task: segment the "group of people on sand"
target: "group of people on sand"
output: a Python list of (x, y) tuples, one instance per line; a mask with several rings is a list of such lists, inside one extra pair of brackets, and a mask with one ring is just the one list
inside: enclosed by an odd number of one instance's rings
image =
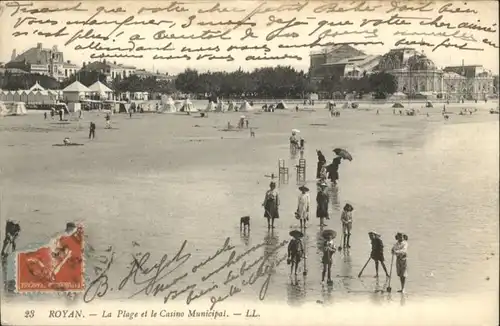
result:
[[(322, 283), (327, 278), (328, 284), (332, 284), (331, 271), (333, 260), (333, 256), (337, 249), (334, 244), (334, 240), (337, 234), (332, 230), (323, 230), (327, 225), (325, 221), (330, 220), (329, 207), (330, 197), (328, 190), (327, 178), (334, 187), (339, 179), (339, 167), (343, 158), (339, 153), (334, 157), (331, 164), (327, 165), (327, 160), (321, 151), (317, 150), (318, 161), (316, 175), (318, 187), (316, 198), (316, 216), (319, 220), (319, 225), (322, 232), (323, 241), (322, 248)], [(396, 259), (396, 270), (401, 283), (401, 288), (400, 292), (404, 292), (407, 273), (407, 242), (408, 238), (405, 234), (398, 232), (395, 237), (397, 241), (392, 248), (391, 271), (391, 275), (385, 265), (384, 252), (384, 245), (380, 234), (373, 231), (368, 233), (371, 243), (371, 249), (369, 261), (373, 260), (375, 264), (376, 277), (379, 277), (379, 265), (381, 265), (387, 277), (391, 277), (394, 258)], [(310, 191), (306, 185), (301, 185), (298, 189), (300, 193), (297, 200), (297, 208), (294, 214), (300, 225), (300, 230), (294, 230), (289, 233), (293, 238), (290, 242), (288, 248), (288, 262), (291, 266), (291, 272), (296, 274), (299, 263), (304, 256), (304, 247), (301, 239), (309, 221), (312, 209)], [(268, 229), (275, 229), (275, 220), (280, 218), (280, 198), (276, 183), (272, 180), (266, 193), (262, 205), (264, 209), (264, 216), (267, 220)], [(353, 214), (354, 208), (350, 203), (346, 203), (343, 208), (340, 217), (342, 236), (341, 244), (337, 250), (349, 250), (351, 246), (351, 238), (353, 227)], [(291, 146), (302, 147), (296, 133), (292, 132), (290, 139)]]
[(290, 148), (292, 152), (295, 152), (300, 151), (303, 155), (303, 153), (305, 149), (305, 139), (301, 137), (298, 136), (296, 131), (292, 131), (292, 134), (289, 139), (290, 143)]
[(339, 167), (341, 163), (343, 158), (339, 156), (334, 157), (331, 164), (327, 165), (327, 160), (321, 150), (316, 150), (318, 159), (317, 166), (316, 177), (320, 183), (324, 183), (328, 178), (332, 183), (332, 184), (336, 185), (339, 178)]
[[(384, 249), (384, 245), (380, 234), (374, 231), (368, 233), (371, 243), (371, 250), (369, 260), (373, 260), (375, 264), (375, 278), (379, 278), (379, 265), (381, 265), (388, 279), (392, 276), (392, 267), (395, 256), (396, 273), (400, 280), (401, 289), (397, 291), (404, 294), (407, 275), (407, 262), (408, 238), (406, 234), (399, 232), (395, 235), (396, 242), (391, 249), (391, 273), (389, 273), (385, 264)], [(336, 236), (336, 232), (332, 230), (325, 230), (322, 234), (323, 239), (322, 248), (322, 257), (321, 261), (323, 266), (321, 282), (325, 282), (325, 276), (327, 276), (327, 283), (332, 286), (331, 272), (333, 261), (333, 255), (338, 251), (334, 244), (334, 240)], [(291, 266), (290, 273), (297, 275), (298, 266), (301, 260), (305, 255), (304, 245), (301, 240), (303, 234), (295, 230), (289, 233), (293, 238), (289, 243), (287, 257), (287, 261)], [(350, 211), (345, 208), (342, 213), (342, 225), (345, 251), (350, 248), (349, 240), (350, 236), (350, 230), (349, 225), (352, 226), (352, 219), (349, 223), (344, 220), (344, 213)], [(338, 250), (342, 250), (342, 246), (338, 246)], [(358, 276), (360, 278), (364, 267)]]

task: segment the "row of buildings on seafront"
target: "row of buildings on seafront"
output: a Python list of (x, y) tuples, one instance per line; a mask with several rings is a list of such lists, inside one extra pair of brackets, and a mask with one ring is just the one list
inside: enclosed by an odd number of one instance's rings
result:
[[(343, 44), (327, 48), (310, 54), (310, 63), (309, 76), (313, 82), (320, 83), (323, 79), (335, 76), (342, 78), (361, 78), (367, 74), (381, 71), (389, 73), (396, 77), (397, 85), (397, 92), (403, 93), (407, 95), (424, 94), (454, 101), (464, 99), (483, 99), (498, 93), (492, 73), (480, 65), (462, 65), (439, 68), (423, 52), (419, 52), (413, 48), (401, 48), (393, 49), (383, 55), (370, 55), (349, 45)], [(0, 74), (40, 74), (49, 76), (59, 81), (63, 80), (82, 71), (96, 71), (105, 75), (108, 82), (120, 78), (124, 78), (134, 75), (140, 78), (154, 77), (158, 80), (174, 80), (175, 76), (147, 71), (142, 69), (105, 60), (89, 62), (83, 62), (81, 66), (68, 60), (64, 61), (64, 54), (55, 46), (51, 48), (44, 48), (42, 42), (18, 55), (13, 49), (11, 60), (0, 68)]]
[(63, 80), (82, 71), (96, 71), (105, 75), (108, 82), (118, 78), (125, 78), (135, 74), (140, 78), (155, 77), (159, 80), (172, 80), (176, 77), (167, 74), (155, 73), (134, 67), (105, 60), (83, 63), (81, 66), (68, 60), (65, 61), (63, 52), (58, 50), (57, 45), (50, 48), (44, 48), (42, 43), (38, 43), (36, 47), (33, 47), (19, 54), (14, 49), (12, 53), (11, 60), (4, 65), (0, 72), (8, 72), (12, 74), (22, 74), (26, 73), (47, 75), (59, 81)]
[(477, 99), (481, 100), (498, 93), (497, 87), (494, 83), (494, 76), (481, 65), (462, 65), (439, 68), (423, 52), (419, 52), (413, 48), (401, 48), (393, 49), (383, 55), (369, 55), (349, 45), (338, 45), (310, 54), (310, 67), (309, 74), (313, 82), (318, 82), (333, 75), (343, 78), (361, 78), (366, 75), (376, 72), (386, 72), (396, 77), (397, 85), (397, 91), (410, 96), (417, 94), (421, 94), (453, 101), (464, 99)]

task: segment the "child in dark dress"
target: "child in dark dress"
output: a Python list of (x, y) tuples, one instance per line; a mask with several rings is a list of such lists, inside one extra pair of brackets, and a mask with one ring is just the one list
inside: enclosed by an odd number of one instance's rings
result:
[(384, 263), (384, 251), (383, 253), (384, 246), (379, 234), (373, 231), (368, 233), (371, 241), (371, 247), (372, 245), (371, 253), (370, 257), (374, 260), (375, 264), (376, 274), (376, 279), (379, 275), (378, 274), (379, 261), (380, 262), (385, 272), (387, 277), (389, 277), (386, 267)]
[(302, 242), (298, 236), (294, 235), (293, 239), (290, 242), (288, 246), (288, 257), (287, 262), (292, 265), (291, 266), (290, 272), (291, 274), (294, 270), (295, 275), (297, 275), (297, 269), (301, 259), (304, 251)]

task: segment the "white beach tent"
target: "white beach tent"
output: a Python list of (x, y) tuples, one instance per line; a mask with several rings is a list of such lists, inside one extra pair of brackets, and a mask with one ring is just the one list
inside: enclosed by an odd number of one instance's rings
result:
[(192, 102), (188, 99), (185, 99), (185, 100), (182, 104), (180, 111), (183, 112), (196, 112), (198, 111), (194, 106)]
[(220, 101), (217, 103), (216, 112), (225, 112), (227, 109), (223, 102), (224, 101)]
[(407, 95), (401, 92), (395, 92), (397, 93), (393, 93), (389, 98), (390, 101), (394, 101), (403, 100), (407, 98)]
[(113, 90), (112, 90), (104, 84), (99, 81), (96, 81), (95, 83), (90, 86), (89, 85), (89, 90), (93, 93), (98, 95), (105, 99), (108, 99), (112, 96), (110, 96), (113, 92)]
[(282, 100), (276, 105), (276, 109), (288, 109), (288, 108), (284, 101)]
[(7, 115), (8, 114), (8, 110), (4, 102), (0, 102), (0, 116), (2, 116), (2, 117)]
[(229, 111), (237, 111), (237, 107), (238, 108), (236, 103), (234, 101), (230, 102), (230, 103), (227, 109)]
[(165, 113), (172, 113), (177, 112), (177, 108), (173, 99), (172, 98), (165, 95), (162, 95), (161, 97), (161, 101), (160, 112)]
[(5, 115), (25, 115), (27, 114), (27, 110), (24, 102), (12, 102), (8, 103), (5, 103), (5, 105), (7, 109), (7, 114)]
[(210, 100), (205, 110), (205, 112), (211, 112), (216, 111), (216, 104), (211, 101)]
[(238, 110), (240, 112), (245, 112), (252, 111), (255, 109), (246, 101), (244, 101), (241, 105)]
[(22, 90), (19, 90), (11, 92), (13, 93), (13, 97), (12, 101), (15, 102), (21, 102), (22, 100), (23, 91)]

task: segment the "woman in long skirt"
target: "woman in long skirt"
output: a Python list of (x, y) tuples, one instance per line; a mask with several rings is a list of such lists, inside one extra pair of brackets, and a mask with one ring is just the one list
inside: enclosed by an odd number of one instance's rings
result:
[(268, 222), (268, 229), (274, 228), (274, 220), (279, 218), (279, 204), (280, 206), (279, 196), (278, 192), (276, 188), (276, 184), (273, 180), (270, 184), (270, 189), (266, 192), (265, 197), (263, 204), (262, 204), (265, 210), (264, 215)]
[(322, 153), (321, 151), (317, 150), (318, 161), (317, 165), (317, 169), (316, 178), (319, 179), (321, 178), (321, 173), (324, 166), (327, 162), (325, 157)]
[(324, 218), (329, 219), (328, 211), (329, 201), (329, 197), (327, 191), (326, 193), (327, 188), (327, 184), (325, 183), (321, 183), (320, 186), (321, 189), (318, 193), (316, 198), (317, 204), (317, 210), (316, 212), (317, 218), (320, 218), (320, 226), (326, 226), (326, 224), (324, 224)]

